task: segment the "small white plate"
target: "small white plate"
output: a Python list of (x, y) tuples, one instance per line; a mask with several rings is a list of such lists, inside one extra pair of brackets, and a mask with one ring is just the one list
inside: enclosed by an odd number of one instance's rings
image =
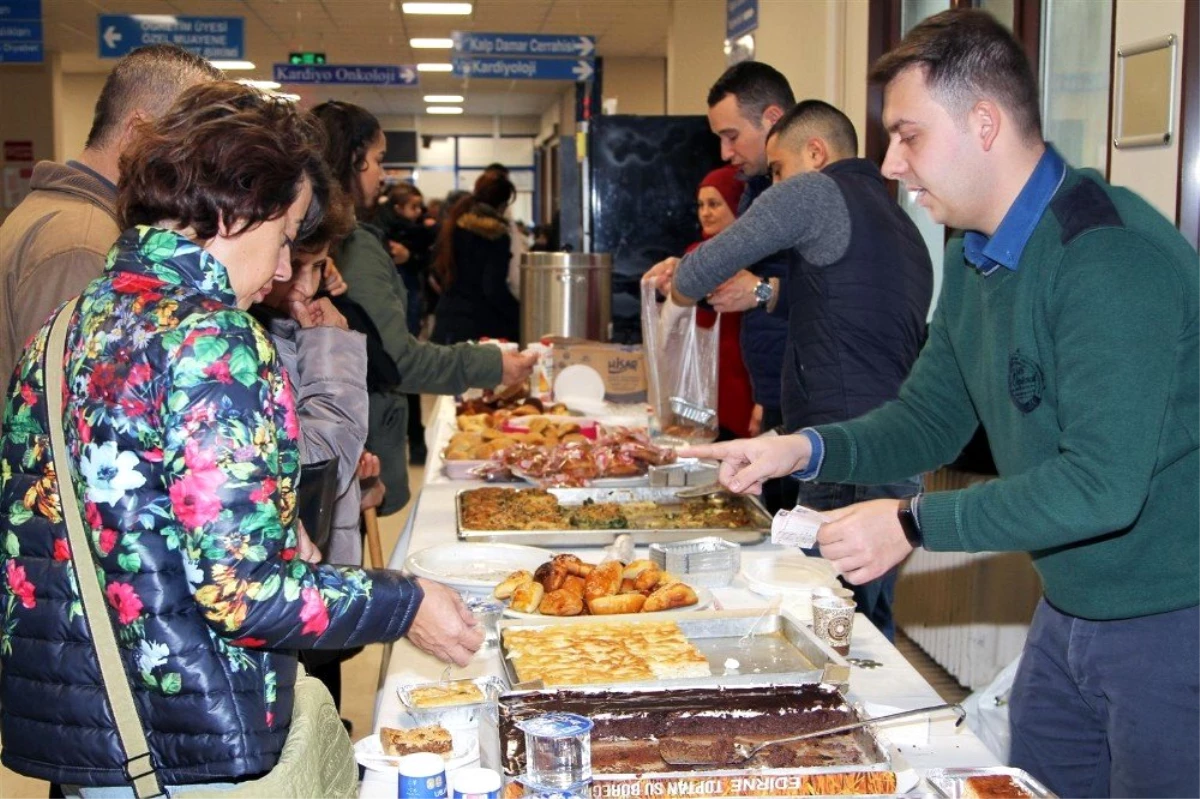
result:
[[(689, 606), (642, 614), (620, 614), (602, 615), (590, 617), (598, 621), (617, 621), (635, 616), (639, 618), (666, 616), (689, 612), (698, 611), (706, 608), (713, 602), (713, 596), (710, 590), (704, 587), (692, 585), (693, 590), (697, 593), (698, 603)], [(555, 619), (564, 617), (549, 616), (538, 613), (522, 613), (506, 607), (504, 611), (504, 616), (514, 618), (536, 620)]]
[(405, 570), (415, 576), (430, 579), (447, 585), (457, 590), (472, 593), (489, 593), (512, 572), (523, 569), (531, 572), (554, 556), (553, 552), (540, 548), (511, 544), (470, 543), (453, 542), (435, 545), (415, 552), (405, 561)]
[(478, 480), (480, 478), (471, 473), (472, 470), (490, 463), (490, 459), (477, 460), (473, 459), (463, 460), (448, 459), (443, 459), (442, 464), (442, 469), (446, 477), (452, 480)]
[(776, 596), (802, 598), (810, 596), (812, 589), (820, 586), (839, 587), (836, 572), (828, 562), (820, 558), (806, 557), (802, 551), (786, 550), (767, 557), (742, 558), (742, 575), (751, 591), (762, 596), (772, 597)]
[[(397, 772), (399, 758), (385, 755), (378, 734), (372, 734), (354, 743), (356, 761), (366, 768), (374, 771)], [(479, 758), (479, 743), (477, 734), (468, 734), (462, 731), (450, 730), (453, 750), (449, 759), (445, 759), (445, 766), (448, 771), (467, 765)]]
[(572, 364), (562, 369), (556, 376), (554, 382), (554, 395), (556, 399), (572, 407), (587, 409), (589, 402), (593, 403), (602, 402), (605, 395), (605, 383), (600, 373), (590, 366), (583, 364)]

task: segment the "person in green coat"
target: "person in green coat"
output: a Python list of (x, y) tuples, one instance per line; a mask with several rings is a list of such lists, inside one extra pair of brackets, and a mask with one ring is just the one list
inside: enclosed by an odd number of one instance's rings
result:
[(366, 448), (379, 456), (386, 494), (379, 512), (383, 516), (400, 510), (410, 498), (406, 441), (408, 405), (406, 393), (457, 394), (469, 388), (492, 388), (527, 381), (537, 356), (533, 354), (503, 353), (493, 345), (459, 344), (446, 347), (420, 341), (409, 332), (407, 321), (407, 290), (384, 243), (382, 232), (362, 220), (364, 213), (374, 205), (382, 178), (386, 140), (379, 122), (369, 111), (353, 104), (331, 101), (312, 109), (326, 132), (325, 160), (345, 192), (355, 200), (360, 220), (356, 228), (331, 255), (349, 288), (344, 296), (360, 307), (369, 339), (376, 339), (368, 354), (370, 416)]

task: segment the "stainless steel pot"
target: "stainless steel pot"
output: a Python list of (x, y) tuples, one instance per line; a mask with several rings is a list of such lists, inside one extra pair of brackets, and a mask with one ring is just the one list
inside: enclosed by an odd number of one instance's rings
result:
[(521, 290), (521, 345), (537, 341), (545, 335), (572, 336), (598, 341), (609, 341), (611, 328), (612, 262), (609, 254), (535, 252), (523, 254), (520, 268)]

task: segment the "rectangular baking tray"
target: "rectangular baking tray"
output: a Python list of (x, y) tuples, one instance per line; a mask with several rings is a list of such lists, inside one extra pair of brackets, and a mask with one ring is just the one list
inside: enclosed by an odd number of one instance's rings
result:
[[(620, 535), (628, 533), (636, 544), (677, 541), (708, 536), (718, 536), (732, 542), (751, 544), (764, 540), (771, 527), (771, 516), (756, 497), (748, 496), (733, 497), (728, 501), (745, 503), (752, 518), (752, 526), (743, 528), (637, 529), (589, 530), (571, 528), (560, 530), (466, 530), (463, 525), (462, 499), (468, 488), (456, 494), (456, 523), (459, 540), (471, 541), (515, 543), (548, 547), (579, 546), (607, 546)], [(578, 506), (588, 499), (596, 502), (652, 502), (659, 505), (679, 504), (675, 496), (679, 488), (645, 486), (622, 488), (549, 488), (563, 506)]]
[(967, 778), (978, 776), (1008, 776), (1031, 796), (1040, 798), (1057, 796), (1031, 775), (1021, 769), (1008, 767), (974, 767), (970, 768), (940, 768), (927, 770), (923, 776), (933, 789), (936, 795), (950, 799), (962, 798)]
[[(845, 659), (815, 637), (809, 626), (786, 611), (698, 611), (687, 613), (675, 613), (665, 619), (658, 614), (638, 614), (578, 617), (549, 617), (546, 621), (504, 620), (499, 623), (504, 672), (514, 692), (522, 689), (503, 639), (505, 629), (604, 622), (655, 623), (667, 620), (677, 623), (683, 633), (709, 661), (711, 676), (612, 683), (595, 683), (571, 688), (593, 688), (607, 685), (621, 688), (760, 685), (764, 682), (794, 684), (813, 683), (848, 684), (850, 669)], [(737, 661), (737, 667), (726, 667), (730, 661)], [(755, 634), (742, 640), (752, 630)]]
[[(503, 694), (500, 698), (498, 727), (501, 765), (506, 775), (517, 776), (525, 770), (525, 739), (518, 726), (521, 721), (549, 712), (567, 712), (589, 716), (647, 708), (662, 710), (708, 709), (722, 703), (734, 707), (767, 697), (781, 704), (804, 690), (801, 685), (758, 684), (754, 685), (689, 688), (658, 686), (628, 691), (579, 686), (561, 690)], [(732, 770), (730, 766), (718, 765), (673, 771), (647, 772), (643, 774), (593, 772), (593, 796), (600, 782), (628, 783), (646, 780), (660, 784), (670, 793), (669, 783), (690, 783), (698, 778), (716, 778), (732, 774), (788, 777), (863, 772), (883, 772), (908, 769), (903, 763), (893, 764), (894, 752), (880, 740), (872, 727), (865, 727), (850, 733), (869, 762), (865, 763), (768, 769)], [(855, 721), (866, 717), (856, 702), (846, 698)], [(639, 795), (602, 789), (600, 796)]]

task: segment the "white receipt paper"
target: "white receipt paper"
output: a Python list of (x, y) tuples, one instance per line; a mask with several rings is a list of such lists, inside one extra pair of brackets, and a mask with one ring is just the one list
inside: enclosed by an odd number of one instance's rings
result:
[(782, 509), (777, 512), (772, 521), (771, 536), (771, 543), (807, 549), (815, 547), (818, 531), (821, 525), (830, 519), (812, 509), (797, 505), (793, 510)]

